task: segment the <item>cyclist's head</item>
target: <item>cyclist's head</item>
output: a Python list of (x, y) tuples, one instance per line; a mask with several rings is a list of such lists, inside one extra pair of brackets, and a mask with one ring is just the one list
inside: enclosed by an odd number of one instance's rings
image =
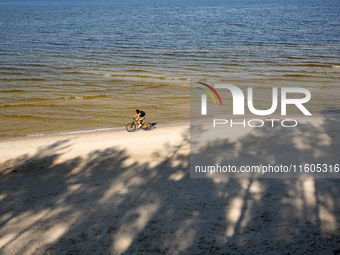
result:
[(136, 113), (139, 113), (140, 112), (139, 109), (136, 109)]

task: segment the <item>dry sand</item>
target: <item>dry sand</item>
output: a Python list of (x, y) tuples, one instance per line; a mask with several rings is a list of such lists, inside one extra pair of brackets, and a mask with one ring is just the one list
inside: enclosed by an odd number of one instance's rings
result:
[[(129, 133), (123, 130), (55, 135), (0, 140), (0, 253), (5, 255), (20, 254), (336, 254), (340, 246), (339, 216), (340, 208), (340, 188), (338, 179), (190, 179), (189, 168), (189, 125), (157, 126), (154, 130)], [(326, 160), (338, 161), (340, 144), (338, 120), (321, 120), (310, 130), (300, 130), (298, 143), (289, 144), (304, 153), (317, 156), (324, 151), (331, 153)], [(318, 140), (307, 139), (316, 132)], [(256, 143), (251, 146), (256, 156)], [(285, 147), (280, 153), (285, 153)]]

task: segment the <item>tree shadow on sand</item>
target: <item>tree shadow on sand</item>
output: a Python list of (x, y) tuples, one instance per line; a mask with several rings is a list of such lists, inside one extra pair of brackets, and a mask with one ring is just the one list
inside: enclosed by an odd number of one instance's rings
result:
[[(30, 157), (26, 155), (3, 164), (0, 169), (0, 248), (3, 254), (225, 254), (333, 254), (340, 246), (339, 228), (340, 194), (338, 179), (251, 179), (247, 178), (233, 179), (189, 179), (189, 153), (186, 149), (189, 143), (189, 131), (183, 134), (182, 142), (175, 146), (167, 146), (153, 155), (160, 160), (156, 165), (134, 161), (126, 151), (114, 147), (65, 161), (59, 159), (72, 144), (72, 140), (64, 140), (42, 148)], [(301, 156), (294, 158), (296, 164), (303, 164), (307, 156), (314, 155), (315, 160), (332, 164), (339, 163), (340, 138), (338, 134), (339, 120), (330, 118), (325, 120), (321, 126), (299, 125), (300, 134), (285, 133), (281, 130), (262, 129), (239, 139), (240, 146), (226, 139), (218, 142), (231, 151), (238, 149), (238, 154), (232, 159), (236, 162), (248, 157), (255, 164), (281, 160), (282, 156), (274, 150), (278, 146)], [(266, 143), (267, 135), (280, 137), (272, 146)], [(208, 145), (198, 153), (209, 154), (212, 148)], [(296, 145), (296, 139), (302, 139), (303, 148)]]

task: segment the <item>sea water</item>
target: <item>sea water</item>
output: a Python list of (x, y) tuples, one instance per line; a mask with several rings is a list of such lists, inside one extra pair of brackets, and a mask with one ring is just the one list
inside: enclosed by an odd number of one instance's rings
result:
[(176, 1), (142, 0), (115, 1), (0, 1), (0, 136), (15, 136), (90, 130), (114, 127), (123, 127), (130, 121), (137, 108), (145, 111), (147, 120), (158, 123), (167, 123), (189, 120), (189, 94), (190, 80), (198, 80), (212, 83), (218, 80), (244, 88), (251, 86), (254, 90), (254, 104), (258, 106), (264, 101), (271, 100), (271, 87), (303, 87), (311, 91), (312, 98), (307, 107), (313, 114), (320, 113), (332, 116), (340, 115), (340, 14), (340, 0), (302, 0), (250, 0), (234, 1), (190, 0)]

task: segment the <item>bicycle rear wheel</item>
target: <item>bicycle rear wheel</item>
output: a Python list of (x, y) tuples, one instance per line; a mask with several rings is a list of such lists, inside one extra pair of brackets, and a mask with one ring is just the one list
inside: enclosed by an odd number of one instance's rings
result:
[(151, 130), (152, 126), (151, 123), (147, 122), (145, 122), (142, 127), (143, 127), (143, 130), (147, 131)]
[(136, 129), (136, 125), (134, 123), (130, 123), (126, 125), (126, 130), (129, 132), (134, 132)]

